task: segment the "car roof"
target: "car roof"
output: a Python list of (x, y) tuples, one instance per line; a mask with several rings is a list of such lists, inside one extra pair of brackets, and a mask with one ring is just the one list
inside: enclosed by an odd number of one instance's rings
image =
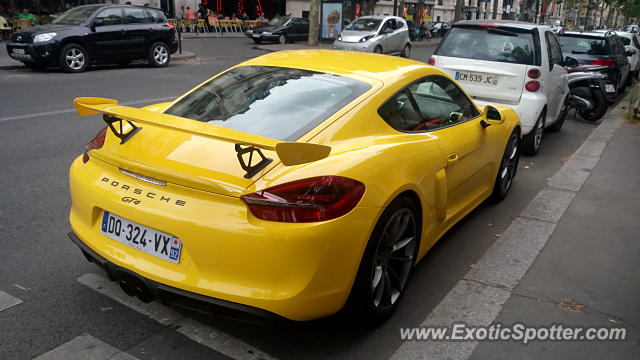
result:
[(397, 19), (401, 17), (389, 15), (369, 15), (365, 16), (362, 16), (355, 20), (371, 18), (378, 19), (386, 19), (393, 18)]
[(463, 20), (453, 24), (454, 26), (461, 25), (488, 25), (507, 26), (524, 29), (530, 30), (542, 27), (546, 28), (550, 27), (546, 25), (534, 24), (525, 22), (506, 20)]
[(600, 37), (604, 38), (616, 35), (616, 33), (614, 32), (588, 32), (570, 31), (566, 31), (562, 34), (560, 34), (560, 36), (565, 35), (582, 35), (594, 37)]
[(404, 73), (421, 68), (432, 68), (436, 74), (440, 71), (424, 63), (409, 59), (398, 57), (351, 51), (327, 50), (291, 50), (275, 52), (248, 60), (240, 65), (278, 66), (283, 67), (297, 68), (346, 76), (365, 81), (371, 84), (378, 83), (376, 80), (389, 84), (401, 79)]

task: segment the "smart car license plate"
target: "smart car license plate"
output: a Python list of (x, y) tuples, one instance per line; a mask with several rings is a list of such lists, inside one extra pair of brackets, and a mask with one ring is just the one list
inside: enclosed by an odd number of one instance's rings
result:
[(109, 212), (105, 211), (102, 218), (101, 232), (107, 236), (115, 240), (157, 257), (175, 263), (179, 263), (181, 252), (181, 241), (176, 237), (136, 223), (123, 218)]
[(255, 38), (258, 38), (262, 35), (258, 34), (253, 34), (252, 36)]
[(493, 74), (479, 73), (456, 71), (455, 76), (455, 80), (465, 82), (472, 83), (485, 86), (496, 87), (498, 86), (498, 75)]
[(605, 84), (605, 91), (609, 93), (613, 93), (615, 92), (615, 88), (613, 84)]
[(25, 50), (20, 48), (13, 48), (12, 51), (12, 53), (17, 54), (25, 54)]

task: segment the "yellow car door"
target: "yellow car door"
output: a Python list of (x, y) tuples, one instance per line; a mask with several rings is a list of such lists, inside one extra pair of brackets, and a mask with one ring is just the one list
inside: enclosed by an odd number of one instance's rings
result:
[(422, 123), (413, 128), (417, 130), (425, 130), (436, 136), (446, 164), (437, 177), (435, 182), (440, 182), (440, 188), (446, 195), (446, 208), (439, 220), (444, 221), (445, 225), (455, 222), (488, 196), (492, 190), (497, 148), (495, 128), (481, 126), (482, 114), (454, 82), (443, 76), (435, 75), (423, 78), (409, 86), (408, 91), (421, 115)]

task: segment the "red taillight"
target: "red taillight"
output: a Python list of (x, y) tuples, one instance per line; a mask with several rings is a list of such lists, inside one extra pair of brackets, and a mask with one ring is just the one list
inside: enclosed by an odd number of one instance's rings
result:
[(615, 61), (612, 59), (592, 59), (591, 62), (591, 64), (595, 65), (611, 67), (615, 67)]
[(436, 59), (432, 57), (430, 57), (427, 62), (430, 65), (435, 66), (436, 62)]
[(292, 182), (242, 196), (254, 216), (262, 220), (282, 222), (292, 222), (296, 223), (324, 221), (333, 219), (344, 215), (351, 211), (358, 203), (364, 194), (365, 186), (361, 182), (348, 178), (336, 176), (321, 176)]
[(104, 144), (106, 136), (107, 128), (108, 127), (105, 127), (90, 141), (86, 144), (85, 149), (85, 151), (83, 155), (83, 162), (85, 163), (89, 161), (89, 157), (88, 153), (90, 150), (97, 149), (101, 149)]
[(539, 69), (533, 68), (534, 69), (530, 69), (527, 73), (527, 76), (532, 79), (538, 79), (541, 75), (541, 73)]
[(525, 89), (530, 92), (535, 92), (539, 90), (541, 86), (540, 82), (533, 80), (532, 81), (528, 81), (525, 85)]

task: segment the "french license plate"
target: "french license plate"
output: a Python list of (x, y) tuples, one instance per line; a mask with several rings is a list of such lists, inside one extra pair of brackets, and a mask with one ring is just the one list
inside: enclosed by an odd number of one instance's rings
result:
[(258, 38), (262, 35), (258, 34), (253, 34), (252, 36), (255, 38)]
[(12, 51), (12, 53), (17, 54), (25, 54), (25, 50), (20, 48), (13, 48)]
[(613, 93), (615, 92), (615, 88), (613, 84), (605, 84), (605, 91), (609, 93)]
[(105, 211), (102, 218), (101, 232), (107, 236), (115, 240), (154, 256), (175, 263), (179, 263), (181, 252), (181, 241), (176, 237), (142, 225), (136, 223), (106, 211)]
[(455, 76), (455, 80), (465, 82), (477, 84), (486, 86), (497, 87), (498, 85), (498, 75), (492, 74), (485, 74), (468, 72), (456, 71)]

